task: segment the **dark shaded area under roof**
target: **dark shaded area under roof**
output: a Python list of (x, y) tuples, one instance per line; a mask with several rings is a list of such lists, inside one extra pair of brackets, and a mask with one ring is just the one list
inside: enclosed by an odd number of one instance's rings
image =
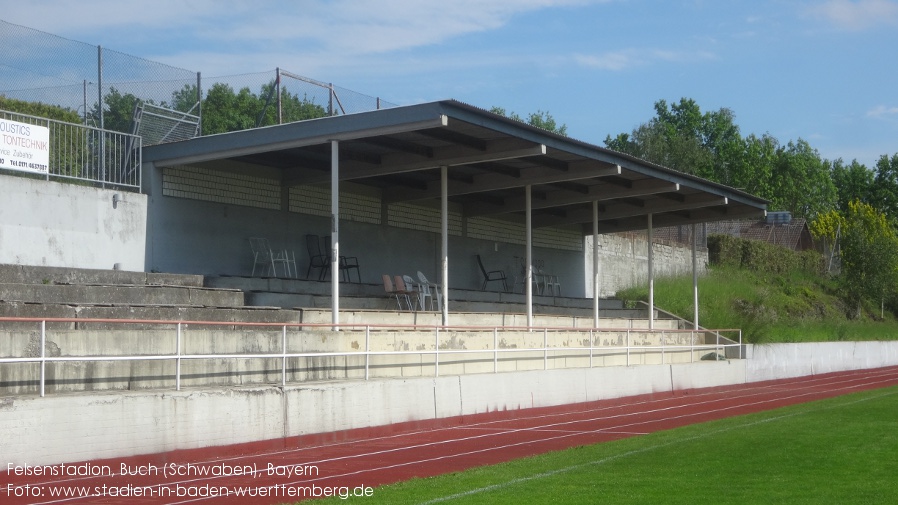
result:
[(599, 201), (599, 233), (646, 229), (648, 214), (652, 214), (653, 227), (660, 227), (763, 216), (768, 202), (753, 195), (600, 147), (565, 137), (452, 100), (318, 119), (204, 137), (144, 148), (143, 161), (161, 167), (191, 164), (215, 169), (217, 160), (233, 160), (251, 166), (279, 169), (287, 185), (329, 183), (331, 176), (331, 140), (339, 141), (339, 180), (381, 188), (385, 202), (441, 199), (440, 166), (448, 166), (448, 199), (463, 206), (465, 215), (505, 217), (523, 222), (525, 218), (525, 186), (531, 185), (533, 227), (581, 225), (584, 234), (592, 234), (593, 201)]

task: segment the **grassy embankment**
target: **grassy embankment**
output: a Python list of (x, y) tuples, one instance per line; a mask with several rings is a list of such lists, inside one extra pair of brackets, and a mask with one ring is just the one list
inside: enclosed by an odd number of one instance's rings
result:
[[(708, 274), (699, 278), (699, 324), (707, 328), (742, 328), (744, 340), (754, 343), (855, 340), (898, 340), (898, 322), (895, 315), (875, 304), (867, 304), (861, 319), (848, 319), (846, 303), (839, 297), (837, 282), (818, 268), (809, 265), (820, 264), (821, 258), (813, 259), (813, 253), (796, 254), (780, 248), (737, 239), (712, 237), (709, 241), (709, 252), (711, 259)], [(692, 276), (682, 278), (655, 279), (655, 306), (691, 321), (693, 315), (693, 293)], [(620, 291), (617, 296), (631, 304), (638, 300), (647, 301), (648, 289), (644, 286)]]

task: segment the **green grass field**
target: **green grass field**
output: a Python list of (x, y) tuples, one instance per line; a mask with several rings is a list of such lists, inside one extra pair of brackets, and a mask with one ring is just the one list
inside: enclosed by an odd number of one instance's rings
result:
[(898, 504), (898, 386), (813, 402), (751, 415), (730, 418), (597, 445), (581, 447), (447, 475), (409, 481), (377, 488), (373, 497), (349, 499), (369, 503), (410, 504), (691, 504), (708, 503), (823, 504)]

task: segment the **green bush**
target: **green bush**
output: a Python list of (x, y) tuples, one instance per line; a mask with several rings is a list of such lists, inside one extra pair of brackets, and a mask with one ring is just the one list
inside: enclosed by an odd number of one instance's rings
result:
[(744, 239), (727, 235), (709, 235), (708, 240), (709, 261), (712, 265), (729, 266), (746, 269), (752, 271), (778, 274), (782, 274), (796, 270), (817, 274), (822, 272), (823, 264), (822, 256), (818, 252), (811, 250), (798, 253), (782, 247), (755, 240)]

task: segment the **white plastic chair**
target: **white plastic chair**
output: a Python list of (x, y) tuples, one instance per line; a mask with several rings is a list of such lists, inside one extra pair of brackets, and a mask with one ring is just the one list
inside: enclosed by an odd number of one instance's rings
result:
[(286, 276), (290, 278), (290, 259), (288, 259), (288, 253), (286, 249), (280, 251), (276, 253), (272, 249), (267, 239), (258, 237), (254, 237), (249, 239), (254, 259), (253, 269), (251, 275), (254, 276), (257, 266), (264, 265), (268, 270), (268, 276), (272, 275), (277, 276), (276, 264), (283, 264)]
[[(418, 288), (421, 306), (423, 311), (425, 306), (425, 302), (428, 297), (430, 298), (430, 310), (433, 310), (435, 294), (431, 289), (432, 287), (438, 292), (438, 286), (432, 285), (421, 271), (417, 271), (417, 276), (419, 281)], [(436, 292), (436, 302), (438, 305), (438, 309), (441, 310), (441, 303), (439, 300), (439, 296)]]
[(424, 309), (424, 297), (422, 293), (422, 287), (419, 285), (416, 286), (416, 283), (412, 277), (408, 275), (403, 275), (402, 279), (405, 285), (407, 291), (411, 293), (415, 300), (415, 307), (420, 306), (422, 311)]

